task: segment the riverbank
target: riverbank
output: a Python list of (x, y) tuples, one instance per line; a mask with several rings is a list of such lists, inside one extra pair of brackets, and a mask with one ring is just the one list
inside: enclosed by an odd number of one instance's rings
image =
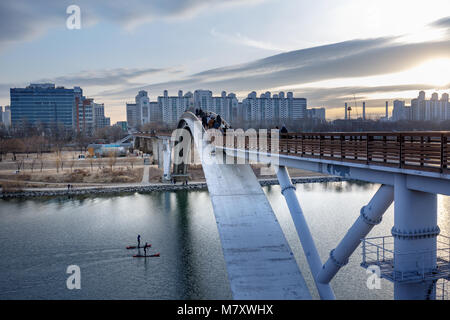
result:
[[(46, 197), (72, 196), (117, 194), (132, 193), (147, 193), (161, 191), (195, 190), (207, 189), (207, 184), (204, 182), (194, 182), (187, 185), (177, 184), (160, 184), (111, 186), (97, 187), (86, 187), (67, 190), (68, 189), (28, 190), (13, 192), (0, 192), (0, 199), (21, 198)], [(312, 183), (331, 182), (342, 181), (346, 179), (336, 176), (318, 176), (314, 177), (306, 177), (292, 178), (292, 182), (295, 184)], [(278, 185), (279, 183), (277, 179), (259, 179), (261, 186)]]

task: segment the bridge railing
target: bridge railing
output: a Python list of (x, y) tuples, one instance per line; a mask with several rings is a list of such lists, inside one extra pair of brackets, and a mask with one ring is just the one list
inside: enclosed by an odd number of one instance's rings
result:
[(376, 165), (444, 173), (450, 172), (450, 132), (393, 132), (347, 133), (294, 133), (280, 134), (278, 150), (272, 144), (270, 138), (263, 137), (267, 144), (261, 144), (258, 133), (243, 136), (234, 132), (232, 137), (228, 136), (223, 139), (223, 147), (265, 152), (269, 152), (307, 158), (315, 158)]

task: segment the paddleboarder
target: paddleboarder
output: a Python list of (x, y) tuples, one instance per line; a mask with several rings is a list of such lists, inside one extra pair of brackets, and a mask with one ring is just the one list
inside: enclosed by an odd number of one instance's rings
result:
[(138, 249), (140, 246), (140, 240), (141, 236), (139, 235), (138, 235), (137, 239), (138, 245)]
[(146, 252), (148, 244), (147, 243), (146, 241), (144, 248), (144, 256), (147, 256)]

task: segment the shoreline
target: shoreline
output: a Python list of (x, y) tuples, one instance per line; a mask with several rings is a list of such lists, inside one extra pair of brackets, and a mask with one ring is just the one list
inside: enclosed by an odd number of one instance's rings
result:
[[(136, 193), (145, 193), (165, 191), (192, 190), (198, 190), (207, 189), (207, 185), (206, 182), (196, 182), (186, 185), (163, 184), (126, 186), (102, 187), (97, 187), (67, 190), (32, 190), (13, 192), (0, 192), (0, 199), (24, 198), (47, 197), (75, 196), (90, 195), (98, 195)], [(309, 177), (291, 178), (293, 184), (311, 183), (334, 182), (344, 181), (348, 179), (336, 176), (315, 176)], [(278, 179), (274, 178), (275, 179), (259, 179), (260, 186), (279, 185)]]

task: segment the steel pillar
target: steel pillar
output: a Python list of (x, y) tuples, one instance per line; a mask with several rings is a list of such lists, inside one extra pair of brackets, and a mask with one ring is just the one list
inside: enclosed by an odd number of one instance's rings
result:
[(163, 179), (166, 180), (170, 180), (171, 178), (172, 157), (172, 146), (170, 140), (171, 139), (164, 139), (162, 140), (163, 144), (163, 172)]
[(306, 220), (303, 213), (295, 192), (295, 188), (292, 183), (288, 171), (284, 166), (275, 167), (277, 175), (282, 191), (281, 191), (285, 199), (288, 206), (302, 246), (305, 255), (315, 282), (320, 298), (327, 300), (334, 300), (335, 298), (334, 292), (329, 284), (319, 283), (317, 279), (317, 276), (322, 267), (322, 263)]
[(395, 209), (394, 226), (392, 229), (392, 234), (394, 238), (394, 270), (399, 278), (394, 285), (394, 297), (401, 300), (434, 299), (436, 294), (435, 285), (433, 281), (425, 279), (412, 283), (399, 282), (407, 272), (413, 272), (419, 274), (433, 270), (436, 266), (436, 259), (437, 237), (440, 231), (437, 222), (437, 195), (408, 189), (406, 176), (398, 173), (395, 177)]
[(329, 283), (339, 270), (342, 267), (347, 264), (349, 258), (358, 247), (362, 239), (365, 238), (375, 225), (381, 222), (382, 216), (392, 203), (394, 199), (394, 188), (386, 185), (382, 185), (375, 194), (367, 205), (363, 207), (360, 212), (360, 215), (336, 248), (330, 252), (330, 256), (329, 258), (318, 275), (318, 281), (322, 283)]

